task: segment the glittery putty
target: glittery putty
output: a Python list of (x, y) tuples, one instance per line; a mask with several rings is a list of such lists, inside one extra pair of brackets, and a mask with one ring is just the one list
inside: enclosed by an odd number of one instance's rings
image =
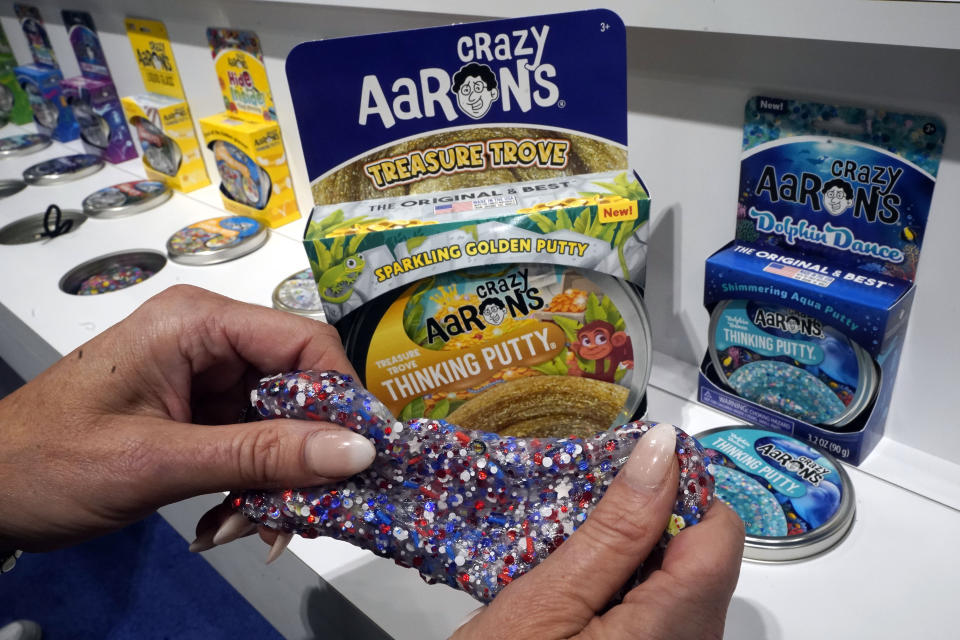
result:
[[(333, 372), (298, 372), (266, 378), (251, 394), (251, 402), (260, 416), (323, 420), (338, 423), (370, 438), (378, 453), (370, 468), (338, 484), (282, 491), (248, 491), (231, 495), (232, 505), (262, 525), (312, 538), (322, 535), (344, 540), (417, 570), (428, 583), (442, 582), (464, 591), (480, 601), (488, 602), (507, 584), (529, 570), (556, 549), (585, 520), (628, 457), (636, 441), (656, 423), (632, 422), (587, 439), (571, 438), (522, 439), (463, 429), (439, 420), (419, 419), (403, 424), (395, 420), (378, 400), (359, 386), (351, 377)], [(695, 440), (677, 428), (677, 456), (681, 472), (672, 531), (697, 523), (713, 500), (713, 478), (704, 468), (702, 450)], [(672, 535), (665, 531), (660, 544), (665, 544)]]

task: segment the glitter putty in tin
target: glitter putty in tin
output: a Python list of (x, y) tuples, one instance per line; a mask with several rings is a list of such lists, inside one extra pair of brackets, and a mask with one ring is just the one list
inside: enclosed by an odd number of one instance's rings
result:
[(695, 436), (704, 449), (704, 458), (715, 481), (716, 498), (730, 505), (744, 522), (746, 531), (744, 557), (760, 561), (779, 562), (802, 559), (823, 552), (841, 540), (853, 523), (855, 507), (853, 487), (842, 466), (827, 454), (786, 434), (755, 427), (733, 426), (708, 430)]
[(105, 255), (83, 263), (70, 270), (60, 281), (59, 286), (63, 292), (75, 295), (96, 295), (121, 290), (138, 284), (150, 278), (165, 266), (166, 258), (158, 252), (146, 250), (121, 252)]
[(839, 331), (811, 317), (781, 305), (743, 300), (729, 300), (718, 303), (711, 316), (710, 339), (710, 355), (719, 378), (742, 397), (812, 424), (839, 426), (849, 423), (867, 405), (877, 385), (876, 371), (869, 354)]
[[(266, 378), (251, 394), (251, 401), (260, 417), (308, 419), (336, 422), (371, 439), (378, 453), (370, 468), (344, 481), (320, 487), (272, 491), (249, 491), (231, 494), (231, 504), (256, 523), (313, 538), (323, 535), (340, 539), (418, 570), (427, 583), (441, 582), (464, 591), (480, 601), (489, 602), (502, 588), (544, 559), (586, 519), (628, 457), (637, 440), (655, 424), (635, 421), (589, 438), (524, 439), (462, 429), (445, 421), (424, 419), (398, 423), (383, 405), (348, 376), (331, 372), (298, 372)], [(698, 522), (713, 500), (713, 480), (704, 467), (701, 449), (694, 439), (677, 429), (677, 454), (681, 477), (673, 515), (661, 542), (665, 543), (680, 529)]]
[[(481, 265), (423, 279), (396, 293), (384, 295), (338, 322), (348, 355), (366, 386), (399, 418), (449, 418), (462, 426), (518, 436), (589, 434), (632, 420), (642, 404), (651, 368), (651, 342), (648, 316), (638, 289), (625, 281), (598, 272), (548, 264)], [(358, 274), (345, 270), (339, 278), (340, 289), (348, 289)], [(571, 393), (583, 402), (566, 403)], [(543, 423), (544, 429), (535, 429), (532, 422)]]

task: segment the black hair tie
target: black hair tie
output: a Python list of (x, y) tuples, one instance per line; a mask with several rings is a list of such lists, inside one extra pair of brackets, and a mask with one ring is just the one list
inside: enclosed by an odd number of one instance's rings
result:
[(63, 220), (61, 209), (56, 204), (51, 204), (44, 214), (43, 224), (44, 230), (40, 235), (43, 237), (53, 238), (71, 231), (73, 224), (73, 220)]

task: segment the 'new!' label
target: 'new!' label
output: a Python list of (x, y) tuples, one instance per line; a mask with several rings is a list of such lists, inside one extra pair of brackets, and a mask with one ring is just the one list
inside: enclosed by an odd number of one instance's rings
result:
[(633, 220), (638, 218), (638, 211), (635, 202), (624, 199), (618, 199), (610, 203), (600, 203), (598, 206), (598, 216), (601, 223), (614, 223), (626, 220)]

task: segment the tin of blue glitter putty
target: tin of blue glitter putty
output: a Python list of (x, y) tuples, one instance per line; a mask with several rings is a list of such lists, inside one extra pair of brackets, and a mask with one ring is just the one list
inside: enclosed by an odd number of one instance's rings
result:
[(104, 161), (99, 155), (85, 154), (76, 154), (52, 159), (36, 164), (26, 169), (23, 173), (24, 181), (32, 185), (49, 185), (76, 180), (97, 172), (104, 166)]
[(715, 496), (732, 507), (744, 522), (746, 531), (744, 558), (765, 562), (783, 562), (807, 558), (830, 549), (844, 537), (854, 521), (855, 503), (853, 486), (841, 465), (828, 454), (786, 434), (751, 426), (731, 426), (708, 430), (694, 436), (704, 448), (704, 460), (715, 479)]
[(872, 359), (866, 351), (839, 331), (814, 318), (782, 305), (744, 300), (728, 300), (718, 303), (712, 314), (709, 334), (711, 359), (719, 379), (743, 398), (812, 424), (841, 427), (853, 420), (868, 403), (877, 385), (878, 379)]
[(221, 263), (244, 256), (260, 248), (268, 240), (268, 230), (255, 219), (243, 216), (225, 216), (197, 222), (181, 229), (172, 235), (167, 242), (167, 251), (170, 259), (178, 263), (194, 265), (208, 265)]
[(325, 317), (321, 298), (311, 268), (306, 268), (286, 278), (275, 287), (272, 297), (273, 308), (317, 319), (323, 321)]
[(91, 216), (103, 218), (110, 218), (126, 216), (148, 210), (160, 205), (172, 196), (172, 192), (168, 186), (160, 181), (138, 180), (116, 184), (99, 190), (86, 197), (83, 201), (84, 212)]
[(49, 136), (42, 134), (21, 134), (0, 139), (0, 157), (23, 155), (27, 155), (49, 147), (52, 142)]

